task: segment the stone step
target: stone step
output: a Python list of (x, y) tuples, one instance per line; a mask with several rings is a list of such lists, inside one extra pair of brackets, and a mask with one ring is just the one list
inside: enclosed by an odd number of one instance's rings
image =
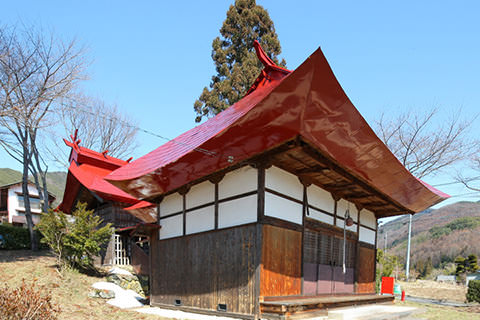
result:
[(385, 304), (381, 305), (372, 305), (353, 307), (333, 309), (328, 311), (328, 319), (335, 320), (391, 320), (402, 319), (406, 320), (412, 317), (413, 313), (418, 309), (411, 307), (406, 307), (390, 305)]

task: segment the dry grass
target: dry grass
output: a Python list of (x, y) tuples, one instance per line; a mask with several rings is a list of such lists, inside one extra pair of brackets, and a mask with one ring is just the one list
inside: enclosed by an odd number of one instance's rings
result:
[(427, 280), (417, 280), (412, 282), (397, 281), (400, 285), (407, 295), (417, 297), (427, 298), (432, 299), (452, 301), (461, 302), (465, 302), (467, 289), (466, 286), (459, 285), (446, 283), (440, 283), (435, 281)]
[(471, 320), (480, 318), (480, 309), (477, 307), (449, 307), (434, 305), (429, 305), (410, 302), (396, 302), (397, 305), (413, 307), (420, 309), (420, 312), (413, 316), (414, 319), (437, 320)]
[(133, 311), (122, 310), (108, 305), (105, 300), (90, 298), (87, 296), (91, 285), (95, 282), (106, 280), (102, 277), (90, 276), (73, 271), (58, 272), (55, 266), (55, 258), (46, 252), (34, 253), (30, 251), (6, 251), (0, 250), (0, 283), (6, 284), (11, 287), (16, 287), (20, 285), (23, 278), (27, 283), (37, 279), (37, 285), (47, 286), (52, 296), (52, 300), (61, 307), (60, 319), (78, 320), (89, 319), (108, 319), (122, 320), (133, 319), (154, 320), (163, 319), (157, 316), (141, 314)]

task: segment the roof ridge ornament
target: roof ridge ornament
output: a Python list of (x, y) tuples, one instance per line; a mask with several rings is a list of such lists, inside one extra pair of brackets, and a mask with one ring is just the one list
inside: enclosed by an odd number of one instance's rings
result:
[(75, 135), (70, 135), (71, 141), (69, 141), (66, 139), (65, 138), (63, 139), (66, 145), (78, 151), (80, 148), (79, 144), (81, 143), (81, 139), (77, 139), (78, 137), (78, 129), (75, 129), (74, 134)]
[(264, 86), (268, 83), (274, 79), (278, 80), (282, 78), (291, 73), (291, 71), (282, 67), (278, 66), (265, 52), (258, 41), (256, 39), (253, 44), (258, 58), (260, 62), (264, 65), (264, 68), (259, 75), (253, 84), (247, 92), (246, 95), (248, 95), (257, 89)]

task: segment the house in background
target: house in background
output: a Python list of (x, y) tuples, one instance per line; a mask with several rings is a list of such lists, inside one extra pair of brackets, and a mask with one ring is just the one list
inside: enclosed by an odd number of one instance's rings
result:
[(156, 204), (159, 231), (152, 233), (150, 246), (151, 286), (150, 304), (162, 307), (217, 314), (221, 313), (246, 318), (264, 318), (281, 319), (324, 315), (328, 308), (366, 303), (392, 301), (393, 297), (375, 296), (375, 271), (377, 219), (404, 214), (415, 214), (443, 200), (449, 196), (417, 179), (408, 172), (375, 134), (347, 97), (319, 48), (293, 72), (276, 66), (256, 43), (257, 56), (264, 65), (263, 70), (245, 97), (213, 118), (170, 141), (144, 156), (111, 172), (105, 179), (131, 196)]
[[(25, 214), (24, 200), (24, 196), (22, 189), (22, 181), (18, 181), (16, 182), (0, 186), (0, 222), (8, 222), (15, 226), (21, 226), (26, 227), (27, 225)], [(42, 207), (38, 191), (36, 187), (33, 183), (29, 182), (28, 187), (29, 196), (32, 214), (32, 218), (34, 225), (39, 222)], [(49, 193), (49, 205), (55, 201), (55, 196)]]
[[(125, 161), (108, 155), (108, 151), (100, 153), (81, 146), (76, 132), (70, 141), (64, 140), (67, 146), (71, 148), (67, 178), (63, 199), (58, 209), (65, 213), (70, 214), (74, 211), (78, 202), (86, 203), (89, 210), (94, 210), (95, 214), (102, 218), (104, 223), (111, 223), (116, 231), (108, 245), (102, 252), (101, 257), (96, 263), (103, 265), (125, 265), (132, 264), (140, 268), (142, 261), (148, 261), (148, 243), (135, 236), (131, 236), (132, 227), (142, 223), (156, 222), (156, 212), (148, 202), (140, 201), (102, 179), (114, 170), (127, 164), (129, 160)], [(143, 273), (148, 273), (143, 262)], [(127, 210), (132, 206), (132, 210)]]

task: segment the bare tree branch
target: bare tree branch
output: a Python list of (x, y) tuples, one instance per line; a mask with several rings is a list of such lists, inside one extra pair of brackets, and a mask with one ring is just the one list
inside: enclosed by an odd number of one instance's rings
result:
[(37, 248), (30, 205), (28, 186), (29, 173), (31, 173), (44, 204), (43, 210), (48, 209), (48, 191), (46, 185), (46, 175), (48, 168), (45, 164), (37, 147), (38, 131), (48, 125), (50, 109), (68, 96), (78, 81), (85, 79), (84, 71), (86, 64), (84, 57), (84, 50), (77, 47), (75, 40), (65, 43), (55, 37), (52, 33), (46, 35), (38, 28), (25, 28), (21, 31), (14, 28), (0, 27), (0, 145), (15, 159), (23, 164), (23, 176), (22, 191), (24, 195), (25, 209), (25, 214), (32, 241), (32, 250)]
[(434, 108), (424, 113), (414, 112), (403, 113), (387, 120), (384, 114), (376, 122), (375, 130), (378, 135), (397, 158), (411, 173), (420, 178), (430, 175), (434, 175), (444, 169), (464, 160), (468, 159), (476, 153), (477, 142), (469, 138), (468, 134), (474, 119), (460, 119), (460, 110), (453, 115), (446, 119), (442, 119), (438, 108)]
[(95, 99), (81, 94), (78, 94), (68, 99), (64, 99), (61, 106), (56, 111), (59, 122), (65, 129), (63, 137), (59, 137), (55, 131), (51, 133), (52, 141), (55, 148), (51, 154), (52, 158), (59, 163), (64, 163), (68, 155), (64, 154), (60, 154), (58, 150), (62, 150), (61, 143), (63, 143), (61, 138), (67, 137), (78, 129), (78, 135), (81, 140), (81, 145), (87, 148), (100, 152), (107, 150), (109, 155), (119, 158), (129, 158), (134, 151), (138, 146), (136, 139), (138, 128), (132, 117), (122, 113), (115, 104), (107, 104), (103, 101), (99, 99)]

